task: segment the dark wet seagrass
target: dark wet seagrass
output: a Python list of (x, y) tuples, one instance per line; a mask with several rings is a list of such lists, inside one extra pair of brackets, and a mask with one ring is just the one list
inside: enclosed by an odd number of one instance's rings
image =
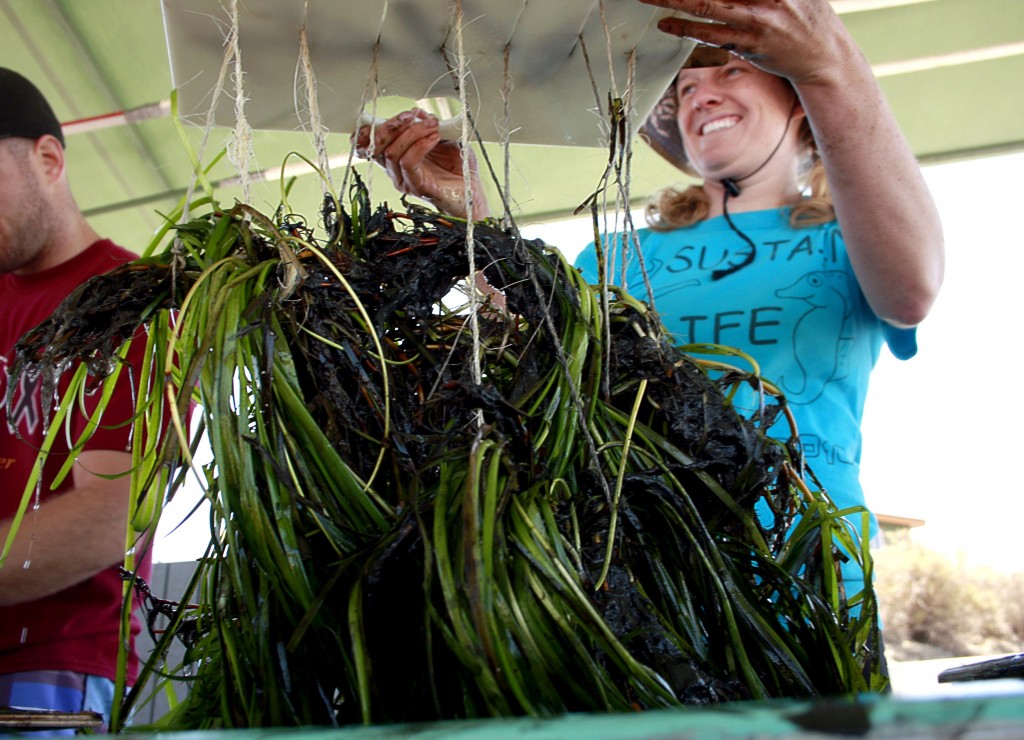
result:
[[(868, 558), (862, 544), (803, 465), (795, 439), (777, 441), (764, 433), (787, 408), (768, 383), (747, 371), (710, 366), (670, 343), (655, 313), (631, 295), (587, 285), (556, 250), (487, 221), (473, 224), (473, 263), (506, 300), (506, 310), (484, 295), (472, 312), (446, 308), (452, 290), (470, 274), (466, 222), (413, 206), (374, 208), (357, 180), (346, 204), (327, 198), (316, 231), (296, 215), (266, 216), (247, 206), (211, 211), (177, 227), (166, 251), (90, 281), (19, 345), (15, 370), (52, 376), (77, 358), (88, 362), (97, 385), (122, 340), (175, 314), (174, 381), (200, 403), (193, 422), (206, 430), (214, 457), (200, 472), (212, 507), (210, 551), (197, 570), (194, 594), (161, 604), (143, 600), (159, 629), (158, 650), (142, 671), (188, 687), (188, 694), (160, 725), (172, 729), (405, 722), (482, 717), (638, 710), (754, 699), (847, 695), (881, 688), (873, 591), (847, 595), (837, 571), (841, 558)], [(763, 411), (750, 418), (735, 411), (730, 394), (741, 385), (765, 390)], [(163, 665), (161, 653), (176, 638), (188, 645), (184, 665)], [(168, 466), (180, 465), (182, 442), (170, 439), (161, 452)]]

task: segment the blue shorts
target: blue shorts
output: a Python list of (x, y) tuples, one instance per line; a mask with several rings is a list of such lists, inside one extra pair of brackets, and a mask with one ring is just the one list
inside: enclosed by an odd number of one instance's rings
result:
[[(0, 675), (0, 707), (75, 712), (91, 711), (103, 715), (104, 725), (94, 732), (106, 732), (113, 700), (114, 684), (110, 679), (69, 671), (51, 670), (39, 670)], [(39, 734), (54, 735), (75, 735), (75, 729), (62, 730), (48, 730)]]

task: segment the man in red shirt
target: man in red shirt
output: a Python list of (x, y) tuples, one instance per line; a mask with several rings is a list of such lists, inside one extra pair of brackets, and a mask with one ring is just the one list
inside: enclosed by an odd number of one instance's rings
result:
[[(40, 384), (23, 376), (16, 389), (8, 388), (14, 346), (24, 333), (49, 317), (62, 300), (82, 282), (138, 256), (96, 235), (76, 205), (67, 180), (63, 133), (52, 109), (38, 89), (20, 74), (0, 67), (0, 399), (8, 400), (0, 406), (0, 552), (7, 551), (0, 566), (0, 706), (74, 711), (93, 710), (109, 715), (117, 669), (123, 588), (118, 567), (125, 559), (130, 478), (129, 427), (121, 424), (132, 416), (131, 384), (123, 381), (104, 415), (102, 425), (79, 454), (72, 473), (53, 491), (50, 485), (68, 455), (68, 437), (76, 440), (87, 419), (77, 408), (71, 410), (71, 434), (60, 434), (42, 472), (42, 483), (26, 503), (23, 495), (42, 442), (53, 398), (41, 398)], [(148, 579), (149, 555), (136, 549), (137, 573)], [(134, 682), (137, 665), (133, 647), (129, 646), (128, 683)], [(23, 504), (28, 508), (12, 540), (12, 518)]]

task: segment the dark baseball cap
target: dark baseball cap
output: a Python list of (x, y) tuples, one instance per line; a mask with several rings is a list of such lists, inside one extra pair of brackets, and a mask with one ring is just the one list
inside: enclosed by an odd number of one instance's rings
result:
[(43, 94), (27, 79), (15, 71), (0, 66), (0, 138), (18, 137), (37, 139), (46, 134), (50, 134), (57, 138), (64, 147), (65, 143), (61, 125)]

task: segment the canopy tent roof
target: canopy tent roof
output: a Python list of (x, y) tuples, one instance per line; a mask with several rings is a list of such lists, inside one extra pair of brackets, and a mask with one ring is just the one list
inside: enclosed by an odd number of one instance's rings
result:
[[(67, 128), (69, 167), (76, 198), (97, 229), (127, 246), (140, 250), (178, 201), (191, 180), (192, 162), (166, 107), (175, 81), (167, 45), (172, 26), (165, 29), (162, 5), (156, 0), (0, 0), (0, 64), (23, 72), (45, 92)], [(873, 66), (914, 151), (923, 163), (1024, 149), (1024, 28), (1024, 4), (1019, 0), (836, 0), (832, 1)], [(566, 216), (593, 191), (608, 159), (606, 147), (515, 144), (511, 153), (511, 194), (520, 223)], [(269, 172), (271, 180), (254, 191), (253, 205), (272, 210), (281, 199), (277, 174), (286, 160), (301, 172), (290, 200), (296, 210), (315, 211), (321, 188), (306, 164), (287, 156), (292, 150), (314, 158), (311, 137), (298, 129), (262, 130), (255, 132), (253, 170)], [(631, 190), (639, 199), (680, 177), (642, 144), (634, 148)], [(326, 142), (334, 163), (347, 161), (349, 127), (341, 121), (324, 120), (331, 132)], [(238, 172), (225, 160), (210, 172), (221, 198), (229, 201), (241, 192), (229, 182)], [(369, 175), (376, 200), (397, 201), (381, 170)], [(352, 19), (371, 2), (347, 0), (330, 3)], [(666, 72), (650, 68), (645, 73), (653, 90), (660, 74), (669, 74), (678, 48), (665, 52)], [(210, 13), (223, 13), (223, 3), (212, 0), (166, 0), (210, 7)], [(242, 66), (263, 56), (242, 39)], [(550, 109), (577, 107), (575, 100), (555, 95)], [(211, 136), (211, 148), (220, 147), (229, 130), (218, 127)], [(199, 126), (184, 127), (195, 147), (203, 135)], [(321, 38), (330, 38), (330, 21), (317, 23)], [(298, 53), (282, 62), (293, 77)], [(590, 89), (591, 81), (582, 75), (571, 84)], [(453, 2), (430, 0), (442, 13)], [(239, 3), (242, 15), (260, 2)], [(355, 77), (364, 85), (368, 74), (361, 70)], [(338, 22), (340, 38), (349, 26)], [(329, 73), (314, 68), (319, 80)], [(282, 101), (294, 109), (294, 99)], [(301, 8), (300, 0), (286, 4)]]
[[(607, 107), (595, 98), (595, 90), (624, 96), (628, 76), (634, 76), (632, 102), (641, 116), (653, 107), (695, 44), (657, 31), (656, 20), (671, 13), (630, 0), (566, 0), (543, 4), (502, 0), (463, 0), (461, 26), (452, 0), (391, 0), (387, 3), (285, 2), (278, 0), (247, 0), (238, 12), (238, 44), (244, 72), (245, 118), (256, 129), (294, 130), (306, 114), (303, 61), (315, 74), (319, 113), (332, 129), (351, 133), (360, 114), (377, 110), (381, 98), (399, 97), (408, 100), (439, 98), (444, 107), (457, 110), (464, 95), (482, 140), (555, 146), (603, 146), (608, 138), (595, 111)], [(229, 8), (213, 13), (209, 0), (162, 0), (174, 84), (179, 89), (181, 114), (206, 117), (224, 57), (226, 31), (233, 24)], [(237, 119), (233, 104), (217, 104), (216, 123), (233, 127)], [(300, 39), (305, 32), (308, 52), (302, 54)], [(466, 83), (459, 83), (464, 61)]]

